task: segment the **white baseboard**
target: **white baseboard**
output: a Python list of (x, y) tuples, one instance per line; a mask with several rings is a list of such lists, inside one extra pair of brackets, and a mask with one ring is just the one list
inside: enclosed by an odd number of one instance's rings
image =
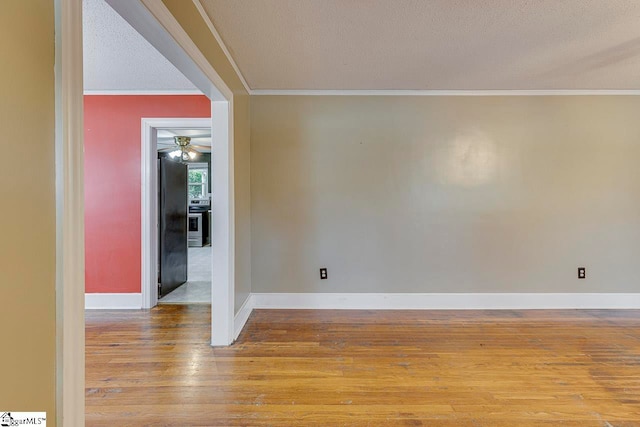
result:
[(432, 310), (449, 309), (640, 309), (640, 293), (252, 293), (253, 308), (261, 309), (428, 309)]
[(233, 339), (236, 340), (244, 327), (254, 307), (254, 298), (252, 293), (247, 298), (234, 318), (234, 335)]
[[(253, 309), (373, 309), (390, 310), (413, 309), (429, 310), (474, 309), (640, 309), (640, 293), (252, 293), (247, 298), (234, 318), (234, 340), (237, 338), (246, 324)], [(121, 293), (103, 293), (99, 294), (85, 294), (85, 309), (142, 309), (142, 295), (138, 293), (125, 294)]]
[(85, 293), (85, 309), (142, 309), (142, 293)]

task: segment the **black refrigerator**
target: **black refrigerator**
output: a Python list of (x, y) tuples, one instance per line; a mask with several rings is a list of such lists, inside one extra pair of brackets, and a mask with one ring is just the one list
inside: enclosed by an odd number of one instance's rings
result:
[(159, 238), (158, 283), (158, 297), (161, 298), (187, 281), (188, 237), (188, 168), (186, 164), (170, 160), (162, 157), (158, 162)]

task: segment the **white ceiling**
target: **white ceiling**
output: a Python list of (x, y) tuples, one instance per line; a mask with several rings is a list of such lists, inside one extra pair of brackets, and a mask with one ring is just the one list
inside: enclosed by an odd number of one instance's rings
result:
[(90, 91), (196, 91), (196, 87), (103, 0), (83, 0), (84, 74), (84, 89)]
[(287, 0), (200, 0), (251, 89), (413, 89), (417, 90), (548, 89), (640, 89), (640, 0)]

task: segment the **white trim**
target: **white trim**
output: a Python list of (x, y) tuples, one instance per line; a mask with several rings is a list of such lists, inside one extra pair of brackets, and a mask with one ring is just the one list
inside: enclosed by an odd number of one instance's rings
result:
[[(243, 84), (249, 95), (264, 96), (640, 96), (640, 90), (575, 90), (571, 89), (565, 90), (298, 90), (278, 89), (274, 90), (264, 89), (249, 89), (240, 73), (238, 77), (242, 80)], [(128, 90), (84, 90), (84, 95), (203, 95), (203, 92), (197, 89), (171, 90), (145, 90), (132, 89)], [(196, 2), (200, 0), (192, 0)]]
[(129, 90), (84, 90), (84, 95), (106, 95), (110, 96), (115, 95), (184, 95), (203, 95), (202, 91), (195, 89), (173, 90), (140, 90), (133, 89)]
[(85, 309), (89, 310), (94, 309), (142, 309), (142, 293), (89, 293), (85, 295)]
[(235, 316), (234, 321), (234, 340), (236, 340), (242, 331), (248, 320), (254, 308), (254, 299), (252, 294), (250, 294), (245, 301)]
[(215, 346), (225, 346), (233, 343), (234, 323), (235, 272), (235, 232), (234, 177), (234, 136), (233, 113), (233, 99), (228, 102), (212, 101), (212, 124), (211, 131), (212, 141), (211, 145), (212, 193), (211, 207), (212, 215), (211, 241), (212, 251), (212, 288), (211, 319), (212, 325), (211, 344)]
[[(278, 89), (274, 90), (264, 89), (250, 89), (246, 84), (241, 74), (238, 75), (249, 95), (264, 96), (636, 96), (640, 95), (640, 90), (575, 90), (571, 89), (565, 90), (298, 90)], [(132, 89), (130, 90), (85, 90), (84, 95), (204, 95), (199, 89), (169, 90), (142, 90)]]
[(243, 75), (230, 53), (217, 30), (214, 25), (211, 19), (204, 8), (200, 0), (193, 0), (193, 2), (207, 26), (220, 46), (224, 53), (226, 57), (232, 66), (236, 74), (242, 83), (246, 91), (247, 91), (250, 95), (252, 91)]
[(233, 337), (237, 338), (246, 324), (253, 310), (258, 309), (340, 309), (363, 310), (493, 310), (508, 309), (514, 310), (547, 309), (640, 309), (640, 293), (251, 293), (244, 302), (234, 319), (235, 329)]
[(85, 388), (84, 325), (84, 222), (83, 95), (82, 0), (56, 0), (54, 4), (55, 12), (55, 169), (56, 191), (56, 391), (56, 425), (81, 427), (85, 424), (84, 392)]
[(281, 90), (253, 89), (249, 94), (266, 96), (270, 95), (281, 96), (300, 96), (304, 95), (319, 96), (606, 96), (620, 96), (624, 95), (629, 96), (635, 96), (640, 95), (640, 90)]
[(392, 293), (253, 293), (253, 307), (257, 309), (427, 309), (431, 310), (448, 309), (640, 309), (640, 293)]
[(151, 308), (157, 305), (157, 256), (158, 241), (157, 206), (158, 183), (157, 170), (157, 129), (195, 129), (202, 128), (211, 129), (213, 119), (209, 118), (142, 118), (141, 123), (141, 291), (143, 308)]

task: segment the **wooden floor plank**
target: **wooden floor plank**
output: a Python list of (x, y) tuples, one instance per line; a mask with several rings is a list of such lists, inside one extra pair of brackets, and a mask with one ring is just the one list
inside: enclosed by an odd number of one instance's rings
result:
[(441, 311), (255, 310), (235, 345), (225, 348), (210, 348), (210, 312), (207, 306), (166, 305), (147, 311), (90, 311), (86, 319), (86, 426), (379, 426), (581, 426), (617, 427), (640, 426), (640, 312), (631, 310), (505, 311)]

